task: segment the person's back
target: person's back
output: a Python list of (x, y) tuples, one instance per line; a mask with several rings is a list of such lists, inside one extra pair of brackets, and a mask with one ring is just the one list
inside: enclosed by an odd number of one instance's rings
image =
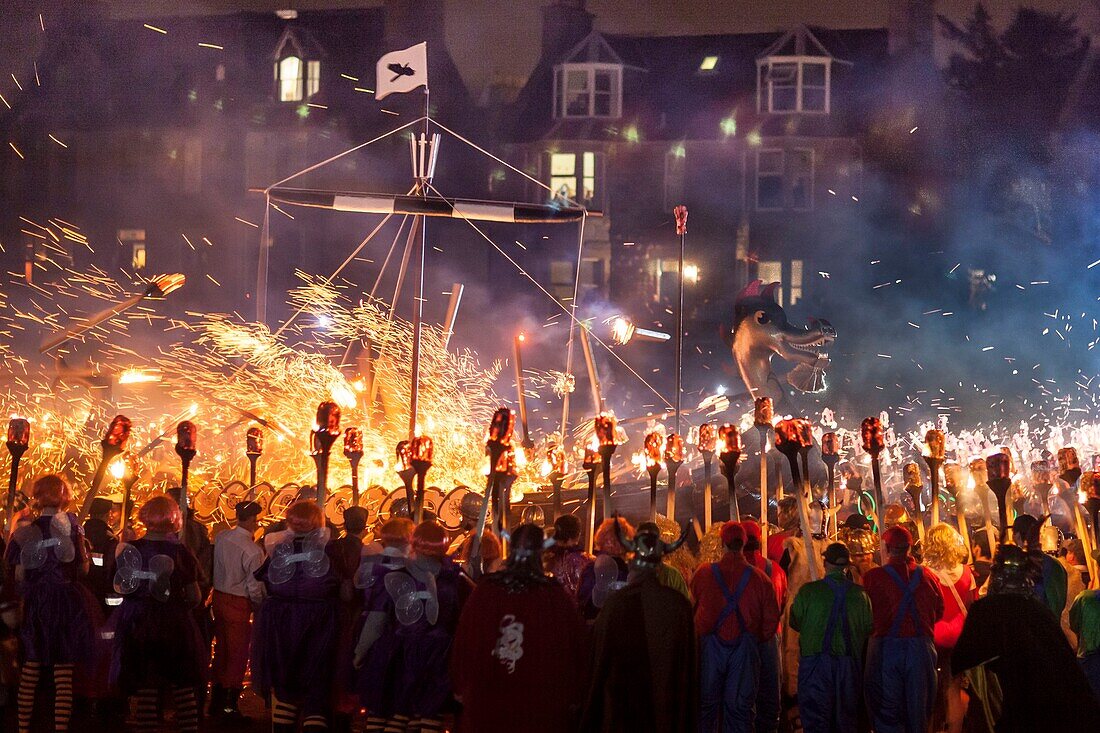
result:
[(1077, 595), (1069, 611), (1069, 624), (1076, 637), (1078, 660), (1087, 678), (1095, 696), (1100, 700), (1100, 590), (1084, 590)]

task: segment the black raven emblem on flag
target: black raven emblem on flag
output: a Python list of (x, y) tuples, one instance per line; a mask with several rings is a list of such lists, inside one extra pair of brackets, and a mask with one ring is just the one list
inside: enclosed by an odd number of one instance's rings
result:
[(398, 80), (401, 76), (414, 76), (416, 72), (407, 64), (392, 63), (387, 66), (387, 68), (396, 75), (391, 80), (391, 82)]

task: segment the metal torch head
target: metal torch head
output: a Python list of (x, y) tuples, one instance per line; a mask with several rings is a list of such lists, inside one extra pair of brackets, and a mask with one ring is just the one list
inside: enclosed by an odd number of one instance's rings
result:
[(429, 436), (420, 435), (414, 437), (410, 443), (411, 457), (413, 461), (424, 462), (430, 464), (432, 461), (434, 449), (433, 441)]
[(344, 430), (343, 447), (343, 454), (350, 460), (356, 458), (361, 458), (364, 452), (362, 431), (357, 427), (349, 427)]
[(667, 435), (664, 455), (666, 462), (682, 462), (684, 459), (684, 442), (681, 436), (675, 433)]
[(740, 454), (743, 449), (742, 437), (738, 426), (730, 423), (725, 423), (720, 426), (718, 430), (718, 435), (721, 442), (720, 450), (721, 454), (734, 453)]
[(248, 429), (246, 436), (246, 455), (253, 456), (258, 456), (263, 454), (264, 438), (262, 429), (254, 426)]
[(644, 451), (647, 464), (651, 466), (657, 464), (661, 461), (663, 450), (664, 437), (660, 433), (652, 432), (645, 436), (644, 445)]
[(922, 486), (922, 480), (918, 464), (911, 462), (904, 465), (903, 470), (903, 474), (906, 485), (913, 486)]
[(874, 417), (867, 417), (862, 421), (860, 431), (863, 449), (873, 455), (880, 453), (885, 447), (885, 442), (883, 430), (883, 424), (880, 418)]
[(963, 486), (962, 473), (962, 466), (954, 462), (949, 462), (944, 464), (943, 468), (944, 472), (945, 486), (951, 493), (955, 493)]
[(411, 469), (411, 463), (412, 455), (410, 442), (406, 440), (401, 440), (396, 447), (396, 456), (397, 470), (402, 471)]
[(145, 293), (148, 297), (164, 297), (178, 289), (184, 285), (186, 281), (185, 275), (178, 273), (174, 273), (159, 276), (149, 283)]
[(926, 431), (925, 442), (927, 450), (927, 456), (932, 459), (940, 461), (944, 460), (945, 456), (945, 435), (943, 431), (936, 429)]
[(559, 445), (552, 445), (547, 450), (546, 456), (550, 469), (550, 473), (565, 474), (565, 465), (566, 457), (564, 449)]
[(812, 424), (808, 419), (796, 418), (794, 421), (797, 426), (799, 443), (801, 448), (807, 449), (813, 446), (813, 428)]
[(1080, 490), (1086, 493), (1087, 500), (1095, 500), (1100, 499), (1100, 473), (1096, 472), (1092, 472), (1092, 480), (1085, 482), (1084, 477), (1084, 473), (1081, 481)]
[(1030, 470), (1032, 475), (1033, 482), (1036, 484), (1052, 484), (1054, 474), (1050, 462), (1046, 460), (1041, 460), (1032, 462)]
[(1011, 465), (1009, 457), (1002, 453), (998, 452), (987, 457), (985, 462), (988, 478), (987, 480), (1001, 480), (1010, 479), (1011, 475)]
[(986, 461), (979, 459), (973, 459), (969, 465), (969, 469), (976, 486), (981, 486), (986, 484), (989, 476)]
[(800, 427), (795, 419), (784, 419), (775, 424), (775, 448), (786, 455), (797, 454), (801, 447), (800, 432)]
[(1015, 472), (1014, 458), (1013, 457), (1010, 448), (1007, 446), (1001, 446), (999, 449), (1000, 452), (1007, 457), (1008, 461), (1009, 470), (1010, 474), (1014, 474)]
[(602, 413), (594, 418), (594, 427), (596, 436), (601, 446), (613, 446), (617, 445), (616, 436), (616, 431), (617, 419), (612, 413)]
[(517, 476), (517, 467), (516, 456), (514, 446), (508, 445), (501, 453), (494, 468), (495, 473), (513, 476)]
[(12, 418), (9, 422), (7, 437), (7, 442), (9, 446), (16, 446), (25, 447), (29, 444), (30, 430), (30, 423), (27, 419), (21, 418)]
[(1072, 447), (1065, 447), (1058, 450), (1057, 455), (1058, 467), (1059, 473), (1065, 473), (1068, 471), (1079, 470), (1081, 468), (1076, 449)]
[(774, 419), (773, 403), (770, 397), (760, 397), (755, 399), (754, 406), (754, 425), (758, 427), (765, 426), (771, 427)]
[(341, 411), (339, 406), (335, 402), (329, 401), (322, 401), (317, 408), (315, 423), (315, 430), (320, 431), (326, 431), (333, 436), (339, 435), (340, 431), (340, 425)]
[(821, 451), (823, 457), (835, 457), (839, 456), (839, 442), (838, 435), (834, 432), (825, 432), (821, 438)]
[(715, 430), (713, 423), (708, 422), (700, 425), (698, 431), (697, 449), (701, 452), (706, 451), (714, 452), (716, 444)]
[(591, 444), (585, 447), (582, 468), (586, 471), (593, 471), (601, 464), (601, 457), (595, 445)]
[(490, 426), (488, 436), (488, 441), (507, 445), (511, 444), (515, 421), (515, 416), (512, 410), (506, 407), (499, 407), (494, 414)]
[(176, 451), (192, 451), (196, 449), (197, 426), (191, 421), (181, 421), (177, 427), (177, 436)]
[(676, 232), (677, 236), (686, 234), (687, 229), (688, 211), (687, 207), (683, 205), (677, 205), (673, 210), (676, 226)]
[(129, 438), (132, 426), (130, 419), (122, 415), (117, 415), (112, 419), (102, 443), (115, 447), (124, 448)]

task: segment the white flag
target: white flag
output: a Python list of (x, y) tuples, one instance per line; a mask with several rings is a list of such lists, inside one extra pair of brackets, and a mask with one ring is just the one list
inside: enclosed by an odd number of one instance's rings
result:
[(426, 43), (421, 43), (403, 50), (391, 52), (381, 57), (377, 64), (376, 77), (376, 100), (380, 100), (392, 93), (407, 93), (422, 85), (428, 87)]

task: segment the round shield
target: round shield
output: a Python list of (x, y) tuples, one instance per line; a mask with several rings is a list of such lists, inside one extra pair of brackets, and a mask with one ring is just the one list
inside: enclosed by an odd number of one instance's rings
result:
[(242, 481), (234, 480), (225, 485), (218, 499), (218, 507), (224, 516), (228, 518), (234, 517), (236, 504), (247, 500), (250, 492), (248, 486)]
[(387, 493), (383, 486), (376, 485), (371, 485), (364, 491), (360, 491), (359, 506), (368, 512), (367, 522), (368, 526), (373, 525), (377, 520), (379, 516), (379, 510), (382, 504), (387, 499)]
[(384, 521), (396, 517), (409, 517), (409, 512), (405, 489), (401, 487), (390, 492), (386, 498), (381, 504), (378, 511), (379, 520)]
[(328, 523), (338, 528), (342, 528), (344, 523), (343, 516), (345, 509), (351, 506), (350, 491), (350, 487), (341, 487), (326, 497), (325, 508), (325, 516)]
[(190, 507), (194, 518), (198, 521), (204, 523), (210, 522), (219, 506), (219, 502), (223, 489), (220, 482), (212, 482), (202, 486), (198, 491), (193, 492), (189, 498)]
[(275, 492), (274, 488), (270, 483), (264, 482), (259, 482), (253, 488), (254, 494), (253, 499), (261, 508), (261, 514), (266, 514), (269, 510), (271, 501)]
[(444, 494), (438, 487), (430, 486), (425, 489), (424, 500), (424, 510), (438, 516), (440, 508), (444, 500)]
[(538, 505), (532, 504), (523, 508), (521, 516), (523, 523), (535, 524), (537, 526), (543, 526), (545, 522), (545, 513), (542, 507)]
[(442, 502), (437, 513), (440, 524), (446, 529), (453, 532), (461, 529), (463, 519), (462, 506), (464, 498), (472, 492), (468, 487), (462, 486), (454, 489), (448, 493)]
[(299, 491), (298, 485), (293, 483), (285, 485), (276, 491), (272, 497), (268, 507), (268, 515), (274, 520), (280, 520), (284, 518), (286, 510), (297, 498)]

